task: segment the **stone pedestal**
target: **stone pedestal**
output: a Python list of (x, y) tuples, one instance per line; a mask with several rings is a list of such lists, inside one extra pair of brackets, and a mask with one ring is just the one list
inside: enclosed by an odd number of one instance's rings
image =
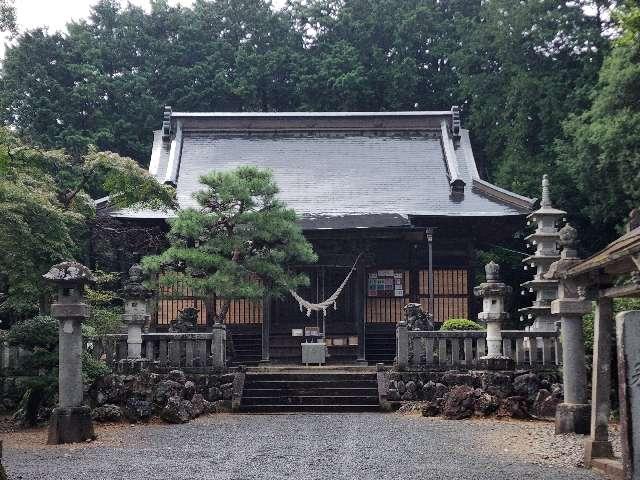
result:
[(213, 333), (211, 349), (213, 369), (220, 370), (226, 368), (226, 326), (223, 324), (214, 324), (212, 327), (212, 335)]
[(81, 264), (74, 262), (63, 262), (52, 267), (42, 278), (58, 287), (57, 301), (51, 306), (51, 313), (59, 322), (59, 405), (52, 414), (49, 426), (48, 442), (53, 444), (79, 442), (95, 438), (89, 407), (82, 406), (83, 396), (82, 369), (82, 341), (81, 322), (89, 317), (89, 307), (83, 301), (84, 284), (95, 281), (91, 271)]
[(88, 440), (92, 440), (96, 438), (94, 431), (90, 408), (86, 406), (79, 406), (75, 407), (56, 407), (51, 414), (48, 432), (47, 444), (79, 443)]
[(561, 403), (556, 407), (555, 428), (555, 434), (567, 433), (588, 434), (590, 430), (589, 425), (591, 409), (589, 404), (583, 404)]

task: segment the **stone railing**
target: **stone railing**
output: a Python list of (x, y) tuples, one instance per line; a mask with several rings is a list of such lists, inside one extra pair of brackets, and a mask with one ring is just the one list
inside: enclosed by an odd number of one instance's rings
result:
[[(173, 368), (202, 369), (214, 367), (211, 358), (213, 333), (144, 333), (142, 337), (142, 359), (152, 363), (161, 369)], [(97, 358), (102, 358), (108, 365), (115, 365), (120, 361), (128, 358), (127, 334), (104, 335), (93, 342), (92, 354)]]
[[(478, 365), (478, 360), (487, 354), (486, 331), (409, 331), (403, 326), (399, 326), (397, 330), (397, 363), (400, 368), (450, 368), (455, 367), (472, 368)], [(548, 368), (561, 365), (561, 349), (558, 332), (502, 331), (502, 354), (506, 357), (513, 359), (517, 366), (528, 367), (543, 367)]]
[(11, 346), (4, 342), (0, 342), (0, 373), (5, 374), (9, 374), (17, 372), (22, 369), (25, 359), (31, 355), (31, 352), (16, 346)]

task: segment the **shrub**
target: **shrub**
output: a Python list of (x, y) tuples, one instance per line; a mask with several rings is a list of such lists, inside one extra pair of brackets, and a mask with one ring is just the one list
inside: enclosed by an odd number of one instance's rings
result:
[(85, 350), (82, 354), (82, 375), (84, 383), (90, 385), (94, 383), (98, 379), (104, 376), (108, 375), (112, 372), (108, 365), (104, 361), (97, 359)]
[(483, 326), (473, 321), (467, 319), (457, 318), (452, 318), (444, 322), (440, 328), (440, 330), (444, 330), (447, 331), (451, 330), (466, 331), (473, 331), (484, 330)]

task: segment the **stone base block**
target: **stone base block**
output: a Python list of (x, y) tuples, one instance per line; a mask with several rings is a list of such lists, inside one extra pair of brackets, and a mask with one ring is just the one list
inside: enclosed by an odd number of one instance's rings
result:
[(559, 434), (565, 433), (590, 434), (590, 422), (591, 406), (588, 404), (571, 404), (561, 403), (556, 407), (555, 428), (555, 433)]
[(497, 371), (504, 370), (515, 370), (515, 361), (511, 358), (500, 356), (494, 356), (492, 357), (486, 356), (478, 359), (478, 363), (476, 368), (479, 370), (488, 370)]
[(142, 358), (128, 358), (119, 360), (117, 366), (117, 372), (121, 374), (135, 374), (145, 370), (151, 369), (157, 362)]
[(58, 407), (53, 410), (50, 420), (48, 434), (48, 444), (80, 443), (89, 440), (94, 440), (96, 437), (94, 431), (90, 408), (85, 406), (64, 408)]
[(585, 441), (585, 466), (590, 467), (592, 463), (592, 459), (599, 458), (614, 458), (611, 442), (607, 441), (598, 441), (589, 439)]

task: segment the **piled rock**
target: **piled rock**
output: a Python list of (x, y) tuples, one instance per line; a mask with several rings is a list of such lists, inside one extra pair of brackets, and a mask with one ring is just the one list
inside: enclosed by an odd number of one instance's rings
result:
[(157, 374), (144, 371), (135, 375), (124, 375), (112, 374), (98, 380), (89, 389), (90, 402), (93, 408), (92, 413), (94, 420), (101, 422), (116, 422), (125, 419), (130, 422), (144, 422), (156, 416), (169, 423), (184, 423), (203, 414), (214, 413), (225, 410), (232, 397), (234, 374), (218, 375), (195, 375), (189, 378), (181, 370), (174, 370), (166, 374)]
[(557, 404), (561, 403), (563, 397), (561, 384), (556, 383), (560, 375), (555, 372), (531, 372), (450, 371), (446, 372), (390, 372), (387, 400), (401, 409), (402, 414), (419, 410), (423, 416), (435, 416), (440, 415), (450, 419), (461, 419), (473, 416), (489, 416), (494, 415), (515, 418), (554, 417)]

